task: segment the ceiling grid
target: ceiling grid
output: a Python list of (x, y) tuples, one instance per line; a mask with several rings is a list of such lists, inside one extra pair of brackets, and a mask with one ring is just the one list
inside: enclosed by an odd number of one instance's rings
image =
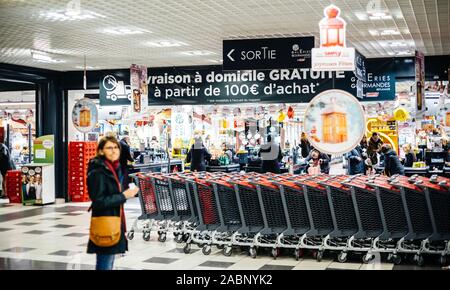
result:
[[(323, 8), (333, 2), (342, 9), (342, 16), (347, 22), (348, 44), (354, 47), (367, 57), (387, 57), (397, 55), (410, 55), (417, 49), (428, 55), (450, 54), (449, 0), (380, 0), (381, 5), (393, 17), (383, 20), (361, 19), (361, 15), (367, 15), (368, 0), (318, 0), (314, 1), (300, 0), (135, 0), (81, 0), (81, 14), (75, 17), (66, 15), (68, 0), (0, 0), (0, 62), (59, 70), (77, 70), (83, 63), (84, 54), (91, 69), (126, 68), (134, 61), (150, 67), (219, 64), (222, 57), (222, 39), (243, 39), (277, 37), (316, 36), (316, 45), (319, 45), (319, 22), (323, 17)], [(58, 62), (40, 62), (32, 57), (31, 50), (48, 54)], [(181, 44), (168, 47), (156, 47), (150, 44), (167, 42)]]

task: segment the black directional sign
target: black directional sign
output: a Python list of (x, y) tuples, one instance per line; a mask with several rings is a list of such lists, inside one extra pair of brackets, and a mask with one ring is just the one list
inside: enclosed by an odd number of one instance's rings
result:
[(292, 68), (311, 68), (311, 50), (314, 46), (314, 36), (309, 37), (279, 38), (256, 39), (234, 40), (223, 40), (223, 70), (260, 70)]

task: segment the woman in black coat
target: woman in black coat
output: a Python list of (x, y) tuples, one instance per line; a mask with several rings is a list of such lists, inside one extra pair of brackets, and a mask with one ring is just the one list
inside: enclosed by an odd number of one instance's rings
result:
[(90, 198), (92, 202), (91, 207), (92, 213), (92, 217), (111, 216), (121, 216), (122, 220), (121, 229), (121, 237), (117, 244), (110, 247), (101, 247), (96, 245), (89, 239), (87, 252), (93, 254), (97, 254), (96, 270), (112, 270), (114, 262), (115, 255), (123, 253), (128, 250), (127, 241), (125, 237), (126, 225), (123, 205), (127, 199), (134, 197), (138, 190), (137, 186), (124, 191), (120, 182), (122, 175), (119, 159), (120, 155), (120, 143), (113, 137), (105, 137), (99, 142), (97, 150), (97, 156), (90, 161), (88, 170), (87, 185)]
[(309, 156), (311, 148), (311, 146), (308, 140), (305, 132), (302, 132), (301, 135), (301, 143), (300, 141), (301, 154), (303, 158), (307, 158)]
[(411, 144), (405, 144), (403, 147), (403, 149), (405, 153), (404, 166), (407, 167), (413, 167), (414, 162), (418, 161), (412, 148)]
[(210, 161), (211, 157), (211, 155), (205, 147), (201, 139), (202, 138), (195, 138), (194, 143), (189, 151), (187, 155), (186, 162), (191, 164), (189, 169), (193, 172), (194, 171), (206, 171), (206, 161)]
[(313, 149), (305, 160), (307, 164), (307, 168), (306, 169), (308, 173), (309, 166), (310, 167), (316, 165), (316, 166), (320, 166), (320, 172), (324, 174), (329, 174), (330, 170), (330, 159), (328, 155), (320, 152), (316, 149)]
[(280, 167), (279, 163), (283, 158), (281, 150), (280, 145), (272, 141), (272, 136), (269, 135), (267, 138), (267, 143), (262, 145), (259, 152), (262, 160), (262, 173), (266, 173), (269, 172), (279, 174), (280, 172)]
[(384, 171), (387, 176), (390, 176), (398, 174), (400, 175), (404, 175), (404, 168), (400, 161), (400, 160), (397, 154), (392, 148), (389, 144), (384, 144), (381, 149), (381, 153), (383, 154), (384, 158), (384, 165), (385, 169)]

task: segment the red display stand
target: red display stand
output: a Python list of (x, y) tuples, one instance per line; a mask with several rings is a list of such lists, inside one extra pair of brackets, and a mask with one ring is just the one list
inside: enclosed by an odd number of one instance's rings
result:
[(5, 180), (6, 184), (6, 195), (8, 196), (10, 203), (22, 203), (22, 188), (21, 175), (21, 171), (19, 170), (9, 170), (11, 171), (7, 171)]
[(72, 202), (85, 202), (89, 201), (89, 197), (87, 189), (87, 171), (89, 162), (96, 154), (97, 142), (69, 142), (69, 160), (68, 164), (69, 170), (69, 176), (68, 185), (69, 195)]

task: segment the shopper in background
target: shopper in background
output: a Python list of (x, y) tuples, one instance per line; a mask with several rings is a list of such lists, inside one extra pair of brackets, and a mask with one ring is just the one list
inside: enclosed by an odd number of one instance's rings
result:
[(223, 154), (227, 156), (229, 160), (230, 163), (233, 163), (234, 159), (234, 156), (235, 154), (231, 148), (224, 142), (223, 144), (222, 142), (222, 148)]
[(360, 146), (362, 150), (366, 149), (367, 151), (368, 147), (368, 143), (366, 135), (364, 135), (360, 143)]
[(132, 165), (128, 163), (130, 163), (134, 162), (134, 160), (131, 154), (130, 143), (130, 138), (128, 136), (121, 138), (120, 144), (121, 148), (120, 155), (120, 166), (123, 174), (123, 178), (121, 182), (122, 186), (123, 185), (124, 189), (128, 189), (128, 184), (131, 182), (129, 176), (130, 169), (132, 169)]
[(408, 143), (408, 144), (403, 145), (403, 150), (405, 153), (404, 166), (407, 167), (412, 167), (414, 162), (418, 161), (417, 160), (416, 156), (412, 148), (411, 144)]
[(302, 132), (301, 135), (301, 143), (300, 141), (301, 154), (303, 158), (307, 158), (309, 156), (311, 148), (310, 144), (308, 140), (305, 132)]
[(356, 147), (349, 152), (345, 154), (346, 159), (347, 157), (348, 163), (348, 175), (366, 174), (365, 173), (365, 166), (364, 162), (362, 149), (360, 145), (357, 145)]
[(329, 165), (330, 159), (328, 155), (323, 153), (322, 153), (316, 149), (313, 149), (310, 153), (310, 155), (306, 158), (305, 162), (306, 161), (308, 165), (306, 171), (310, 174), (315, 174), (320, 173), (329, 174), (330, 170), (330, 166)]
[(191, 171), (206, 171), (206, 161), (210, 162), (211, 156), (211, 155), (205, 147), (204, 145), (201, 137), (195, 137), (194, 139), (194, 143), (189, 151), (187, 155), (186, 160), (187, 163), (191, 163), (190, 168)]
[(156, 136), (153, 136), (150, 142), (150, 147), (154, 149), (159, 149), (159, 143)]
[(269, 172), (279, 174), (280, 172), (280, 167), (279, 163), (283, 158), (280, 146), (278, 143), (273, 140), (271, 135), (267, 135), (267, 141), (265, 144), (261, 145), (259, 153), (261, 157), (262, 163), (262, 173), (266, 173)]
[(400, 161), (400, 160), (397, 154), (392, 148), (389, 144), (383, 144), (381, 150), (382, 155), (383, 153), (384, 159), (384, 171), (387, 176), (391, 176), (396, 174), (403, 175), (404, 175), (404, 168)]
[(369, 140), (368, 145), (367, 152), (370, 159), (371, 160), (371, 164), (375, 166), (378, 162), (377, 153), (379, 153), (380, 150), (383, 143), (383, 142), (380, 138), (377, 132), (374, 132)]
[(138, 187), (133, 187), (124, 191), (120, 182), (120, 178), (122, 174), (119, 160), (121, 147), (116, 138), (109, 136), (101, 139), (98, 145), (97, 152), (97, 156), (90, 161), (88, 169), (87, 185), (90, 198), (92, 202), (91, 207), (93, 217), (121, 216), (121, 230), (120, 239), (117, 244), (109, 247), (102, 247), (97, 245), (90, 239), (88, 243), (87, 253), (97, 254), (96, 270), (112, 270), (116, 254), (125, 253), (128, 249), (128, 245), (125, 236), (126, 228), (126, 224), (123, 206), (127, 199), (134, 197), (138, 191)]
[(8, 148), (4, 143), (4, 140), (0, 140), (0, 172), (2, 176), (2, 191), (0, 195), (0, 198), (7, 198), (6, 191), (6, 175), (7, 171), (16, 169), (15, 168), (15, 166), (11, 158), (10, 152)]

